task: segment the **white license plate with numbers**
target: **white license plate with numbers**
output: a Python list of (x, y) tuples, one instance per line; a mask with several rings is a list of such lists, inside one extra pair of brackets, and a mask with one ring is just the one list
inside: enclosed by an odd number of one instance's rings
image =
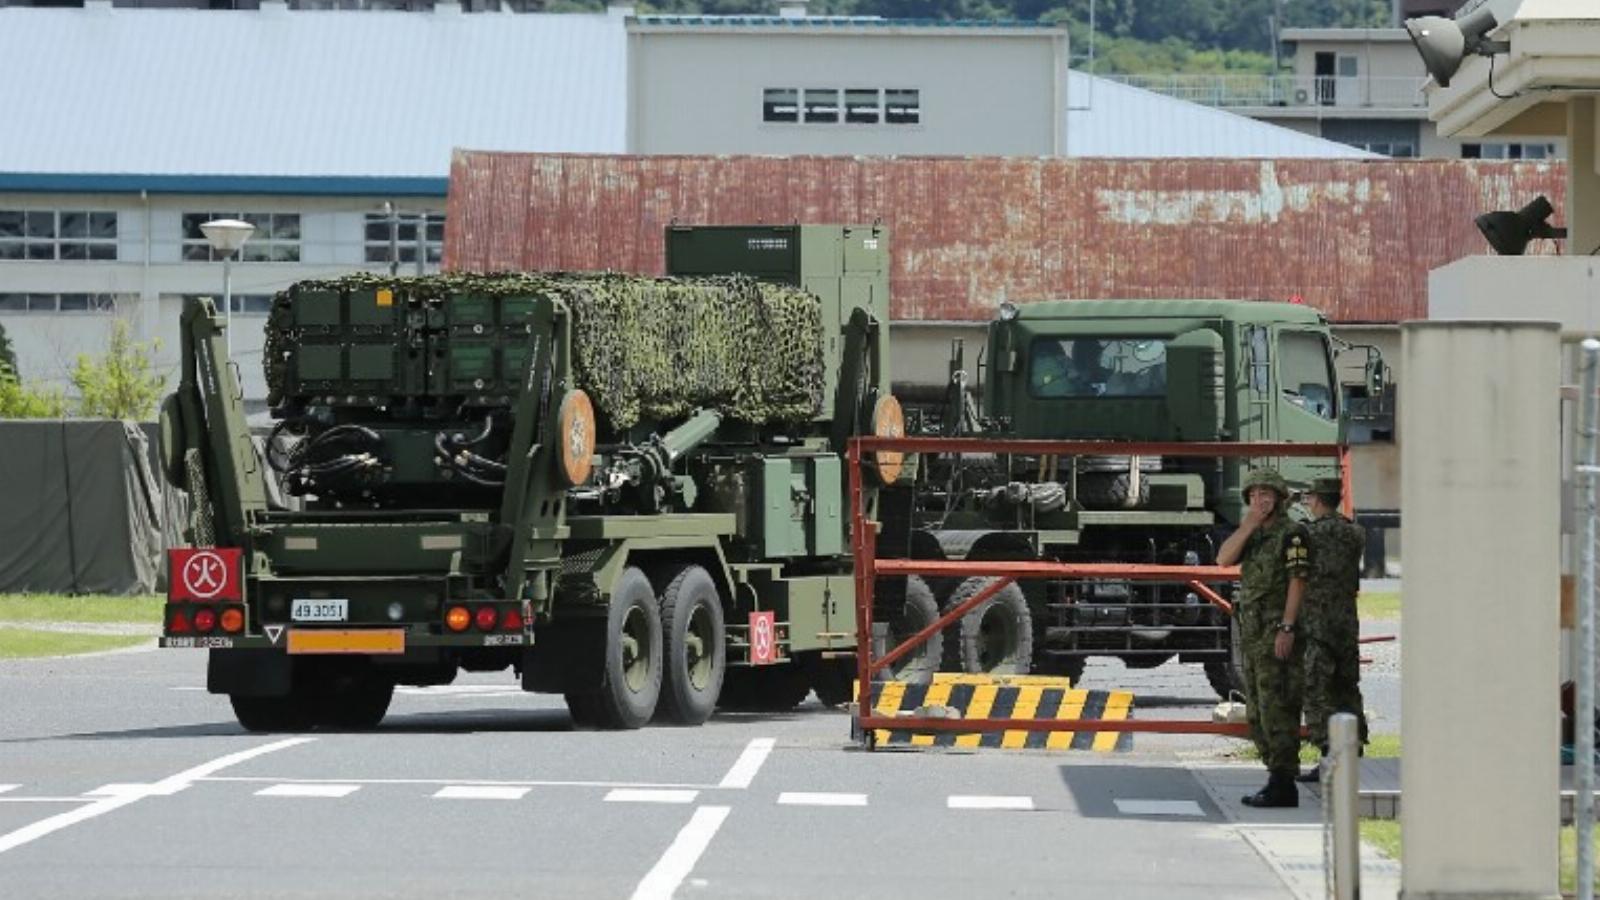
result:
[(348, 599), (312, 598), (297, 598), (292, 601), (291, 610), (291, 620), (297, 622), (344, 622), (348, 620)]

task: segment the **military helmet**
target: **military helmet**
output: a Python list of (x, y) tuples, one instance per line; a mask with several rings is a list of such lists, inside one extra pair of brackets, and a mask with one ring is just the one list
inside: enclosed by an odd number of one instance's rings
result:
[(1274, 491), (1282, 498), (1287, 499), (1289, 495), (1288, 485), (1283, 477), (1276, 469), (1268, 467), (1262, 467), (1251, 470), (1244, 480), (1241, 491), (1243, 495), (1247, 496), (1252, 488), (1265, 487)]
[(1311, 493), (1320, 495), (1339, 496), (1343, 494), (1344, 488), (1342, 479), (1335, 477), (1316, 478), (1311, 485)]

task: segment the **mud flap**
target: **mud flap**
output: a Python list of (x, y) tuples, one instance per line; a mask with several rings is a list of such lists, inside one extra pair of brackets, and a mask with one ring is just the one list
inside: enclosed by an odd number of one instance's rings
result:
[(207, 671), (207, 690), (213, 694), (227, 694), (248, 697), (279, 697), (288, 695), (292, 688), (293, 661), (287, 654), (277, 650), (250, 648), (252, 649), (210, 650)]

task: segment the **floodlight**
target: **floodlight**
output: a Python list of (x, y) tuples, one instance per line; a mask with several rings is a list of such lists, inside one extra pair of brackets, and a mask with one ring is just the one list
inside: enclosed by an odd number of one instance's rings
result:
[(1517, 211), (1496, 211), (1479, 215), (1475, 220), (1477, 227), (1498, 255), (1522, 255), (1530, 242), (1535, 238), (1554, 239), (1564, 239), (1567, 235), (1567, 228), (1550, 225), (1546, 220), (1553, 214), (1553, 207), (1545, 196), (1541, 195)]
[(1404, 25), (1429, 74), (1440, 87), (1447, 87), (1468, 53), (1486, 56), (1509, 52), (1509, 42), (1487, 40), (1484, 36), (1499, 24), (1489, 7), (1480, 8), (1458, 19), (1436, 16), (1424, 16), (1407, 20)]

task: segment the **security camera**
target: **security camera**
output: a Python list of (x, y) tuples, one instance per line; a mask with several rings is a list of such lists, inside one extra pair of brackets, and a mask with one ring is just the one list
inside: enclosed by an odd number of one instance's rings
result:
[(1540, 195), (1518, 211), (1496, 211), (1479, 215), (1475, 220), (1475, 224), (1498, 255), (1522, 255), (1529, 243), (1535, 238), (1554, 239), (1564, 239), (1567, 235), (1567, 228), (1549, 225), (1546, 220), (1553, 214), (1553, 208), (1546, 196)]
[(1458, 19), (1435, 16), (1424, 16), (1407, 20), (1404, 25), (1428, 72), (1440, 87), (1447, 87), (1468, 53), (1486, 56), (1510, 52), (1509, 42), (1488, 40), (1484, 36), (1499, 24), (1488, 7), (1482, 7)]

